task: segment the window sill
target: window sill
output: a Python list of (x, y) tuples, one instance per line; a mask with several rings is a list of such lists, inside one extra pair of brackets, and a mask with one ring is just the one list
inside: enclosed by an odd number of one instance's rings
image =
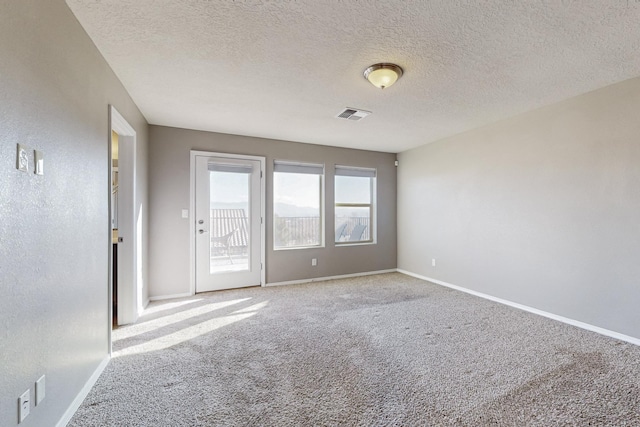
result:
[(323, 245), (317, 245), (315, 246), (301, 246), (289, 247), (275, 248), (272, 250), (277, 251), (285, 251), (311, 249), (322, 249), (326, 247)]
[(378, 243), (375, 241), (369, 241), (365, 242), (335, 242), (335, 247), (345, 247), (360, 246), (375, 245)]

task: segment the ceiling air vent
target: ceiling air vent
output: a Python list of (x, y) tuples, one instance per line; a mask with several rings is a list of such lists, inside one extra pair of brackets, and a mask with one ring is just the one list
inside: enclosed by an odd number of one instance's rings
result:
[(355, 121), (361, 120), (372, 113), (369, 111), (361, 110), (353, 108), (347, 108), (340, 113), (335, 117)]

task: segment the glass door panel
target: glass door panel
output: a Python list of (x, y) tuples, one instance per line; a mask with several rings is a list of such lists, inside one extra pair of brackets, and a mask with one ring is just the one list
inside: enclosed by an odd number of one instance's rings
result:
[(209, 171), (210, 184), (210, 198), (211, 202), (210, 217), (210, 274), (233, 271), (245, 271), (249, 269), (250, 257), (250, 224), (249, 220), (250, 174), (241, 172)]

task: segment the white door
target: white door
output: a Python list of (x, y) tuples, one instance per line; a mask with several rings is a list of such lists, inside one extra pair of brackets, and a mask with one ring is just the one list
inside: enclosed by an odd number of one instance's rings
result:
[(195, 246), (196, 292), (204, 292), (208, 291), (261, 285), (262, 242), (261, 223), (262, 206), (261, 161), (239, 157), (220, 157), (204, 155), (195, 155)]

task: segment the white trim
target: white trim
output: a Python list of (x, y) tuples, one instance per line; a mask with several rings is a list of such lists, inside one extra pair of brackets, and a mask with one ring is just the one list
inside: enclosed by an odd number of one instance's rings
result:
[(55, 426), (58, 427), (65, 427), (69, 422), (80, 406), (110, 361), (110, 356), (106, 356), (101, 362), (88, 380), (69, 406)]
[(292, 251), (296, 250), (313, 249), (321, 249), (326, 247), (323, 245), (315, 245), (313, 246), (297, 246), (283, 247), (275, 248), (272, 250), (277, 251)]
[(193, 294), (189, 292), (185, 293), (175, 294), (168, 295), (158, 296), (153, 296), (148, 299), (151, 301), (158, 301), (171, 299), (182, 298), (186, 297), (193, 296)]
[(307, 279), (295, 280), (289, 281), (268, 283), (266, 286), (275, 286), (290, 285), (326, 281), (330, 280), (350, 278), (364, 276), (389, 273), (396, 272), (396, 269), (386, 269), (388, 270), (383, 270), (364, 272), (341, 275), (320, 277)]
[(108, 269), (107, 273), (108, 289), (107, 308), (108, 306), (108, 323), (107, 328), (108, 352), (109, 358), (112, 354), (112, 340), (113, 318), (113, 226), (112, 185), (113, 174), (114, 170), (112, 157), (113, 155), (113, 143), (112, 138), (113, 132), (111, 107), (109, 104), (108, 113), (108, 121), (109, 133), (107, 142), (108, 146), (108, 175), (107, 180), (108, 186), (107, 190), (109, 195), (107, 198), (108, 210)]
[(343, 247), (360, 246), (375, 245), (378, 243), (374, 241), (359, 242), (355, 241), (355, 242), (344, 241), (342, 242), (334, 242), (335, 244), (335, 248)]
[(266, 176), (267, 172), (266, 165), (266, 157), (255, 157), (260, 160), (261, 168), (261, 175), (260, 179), (261, 193), (261, 230), (260, 232), (262, 245), (261, 252), (261, 286), (266, 287), (266, 252), (267, 248), (266, 233), (266, 225), (267, 221), (266, 212)]
[(113, 105), (110, 105), (111, 121), (112, 130), (114, 130), (119, 134), (134, 136), (136, 135), (136, 131), (116, 109)]
[(195, 217), (196, 208), (195, 203), (195, 184), (196, 176), (195, 172), (196, 156), (203, 156), (224, 158), (250, 160), (259, 161), (261, 170), (260, 184), (261, 190), (261, 226), (260, 233), (262, 242), (261, 253), (261, 286), (266, 286), (266, 157), (260, 156), (247, 155), (190, 150), (190, 214), (189, 221), (190, 269), (190, 287), (189, 294), (183, 296), (190, 296), (195, 295), (196, 286), (195, 285), (196, 264), (195, 259), (195, 228), (192, 222)]
[(195, 233), (194, 220), (196, 212), (195, 211), (195, 187), (196, 175), (195, 171), (196, 165), (196, 154), (202, 152), (192, 151), (190, 153), (190, 186), (189, 195), (190, 199), (189, 204), (189, 216), (188, 220), (189, 224), (189, 276), (190, 274), (189, 283), (189, 296), (195, 295), (195, 283), (196, 265), (195, 258), (196, 254), (195, 249)]
[(466, 293), (509, 306), (561, 322), (616, 339), (640, 346), (640, 339), (609, 330), (576, 320), (517, 303), (465, 288), (442, 281), (424, 276), (401, 269), (397, 269), (397, 272), (436, 284)]
[[(120, 153), (130, 153), (131, 175), (131, 200), (124, 200), (118, 205), (128, 214), (119, 219), (124, 226), (125, 234), (127, 230), (131, 235), (125, 235), (125, 245), (130, 245), (131, 254), (125, 249), (130, 246), (123, 246), (124, 250), (119, 249), (119, 258), (121, 253), (126, 261), (119, 263), (118, 268), (131, 264), (132, 271), (122, 271), (128, 276), (128, 280), (118, 282), (118, 325), (135, 323), (142, 308), (143, 302), (141, 292), (142, 280), (140, 276), (142, 266), (141, 259), (142, 243), (139, 238), (137, 227), (136, 213), (138, 206), (137, 181), (137, 135), (135, 130), (117, 110), (113, 105), (109, 105), (109, 141), (111, 141), (111, 134), (113, 130), (120, 136)], [(130, 282), (130, 288), (121, 288)], [(111, 273), (112, 265), (112, 260), (109, 267)], [(111, 296), (108, 303), (111, 304)]]

